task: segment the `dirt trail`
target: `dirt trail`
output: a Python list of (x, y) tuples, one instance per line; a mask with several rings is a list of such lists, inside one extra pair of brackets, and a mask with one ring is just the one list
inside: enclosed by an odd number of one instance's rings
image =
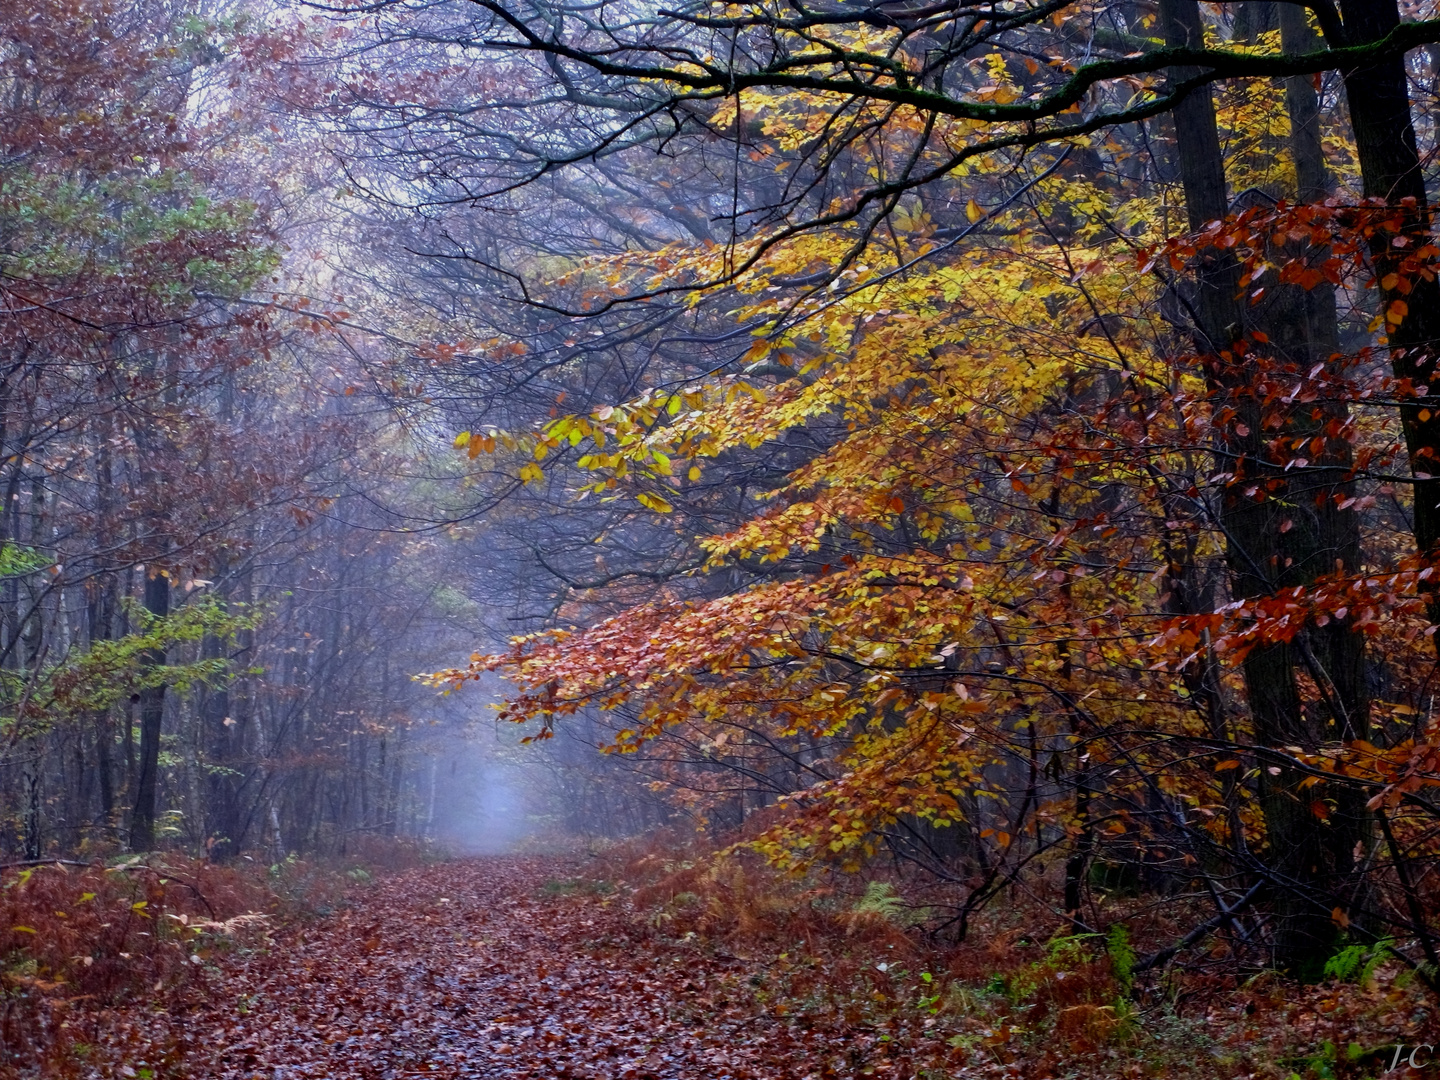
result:
[(742, 961), (650, 935), (607, 896), (566, 894), (555, 886), (576, 876), (579, 863), (551, 858), (500, 857), (453, 862), (406, 872), (353, 891), (346, 911), (294, 932), (278, 934), (265, 955), (222, 963), (207, 1002), (164, 1023), (174, 1041), (168, 1053), (141, 1064), (151, 1075), (282, 1080), (341, 1078), (495, 1077), (735, 1080), (760, 1077), (785, 1080), (838, 1075), (811, 1065), (841, 1050), (815, 1044), (826, 1037), (758, 1014), (751, 995), (737, 988), (748, 976)]

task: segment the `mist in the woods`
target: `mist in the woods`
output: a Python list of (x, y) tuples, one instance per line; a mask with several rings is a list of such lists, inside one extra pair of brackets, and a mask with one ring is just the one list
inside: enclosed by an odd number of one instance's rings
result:
[(1440, 1021), (1440, 723), (1435, 702), (1440, 616), (1440, 363), (1440, 17), (1434, 0), (813, 0), (687, 0), (673, 9), (634, 0), (34, 0), (0, 12), (0, 1075), (110, 1076), (1325, 1077), (1424, 1075)]

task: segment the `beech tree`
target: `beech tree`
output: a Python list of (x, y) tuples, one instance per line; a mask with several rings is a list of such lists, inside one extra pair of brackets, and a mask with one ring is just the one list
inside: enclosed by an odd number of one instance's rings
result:
[[(621, 582), (535, 559), (561, 579), (554, 628), (435, 678), (449, 685), (499, 669), (519, 684), (506, 713), (551, 731), (565, 715), (618, 716), (615, 749), (653, 762), (684, 805), (713, 813), (734, 775), (786, 807), (757, 841), (777, 861), (858, 863), (883, 844), (955, 884), (954, 925), (1025, 875), (1053, 881), (1058, 914), (1082, 931), (1095, 875), (1116, 864), (1209, 898), (1176, 950), (1217, 932), (1301, 975), (1316, 976), (1340, 935), (1405, 938), (1401, 951), (1423, 974), (1435, 963), (1434, 918), (1415, 883), (1433, 851), (1434, 730), (1423, 702), (1434, 542), (1429, 387), (1439, 301), (1422, 155), (1406, 85), (1440, 26), (1387, 5), (1122, 5), (697, 5), (665, 11), (477, 1), (466, 5), (369, 5), (362, 72), (337, 79), (330, 114), (392, 181), (369, 189), (392, 208), (425, 208), (435, 259), (488, 290), (487, 312), (530, 312), (455, 346), (457, 356), (549, 373), (566, 396), (585, 379), (588, 334), (621, 334), (642, 362), (634, 393), (517, 410), (516, 422), (465, 423), (456, 448), (535, 493), (569, 491), (688, 537), (682, 555)], [(668, 363), (658, 347), (677, 320), (693, 320), (717, 355)], [(764, 460), (782, 475), (713, 513), (745, 460)], [(473, 215), (547, 221), (542, 243)]]

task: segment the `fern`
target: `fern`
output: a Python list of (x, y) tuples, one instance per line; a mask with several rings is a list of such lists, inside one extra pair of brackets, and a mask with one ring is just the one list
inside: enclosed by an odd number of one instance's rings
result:
[(855, 904), (853, 911), (858, 915), (874, 915), (889, 921), (894, 921), (904, 910), (905, 906), (902, 900), (895, 892), (893, 886), (885, 882), (873, 881), (867, 884), (865, 895)]
[(1351, 982), (1364, 985), (1370, 982), (1377, 967), (1389, 952), (1394, 940), (1390, 937), (1377, 941), (1372, 945), (1354, 944), (1341, 947), (1325, 964), (1324, 975), (1340, 982)]
[(1136, 952), (1130, 941), (1127, 927), (1121, 923), (1116, 923), (1110, 927), (1107, 939), (1107, 950), (1110, 957), (1113, 972), (1123, 994), (1128, 996), (1133, 989)]

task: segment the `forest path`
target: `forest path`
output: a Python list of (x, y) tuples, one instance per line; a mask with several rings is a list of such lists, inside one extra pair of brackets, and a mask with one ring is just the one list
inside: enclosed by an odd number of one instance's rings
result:
[(494, 857), (454, 861), (387, 876), (351, 891), (344, 911), (277, 936), (267, 955), (229, 965), (202, 1009), (171, 1021), (181, 1042), (155, 1074), (226, 1078), (410, 1080), (414, 1078), (631, 1078), (728, 1080), (816, 1076), (813, 1040), (762, 1014), (736, 985), (748, 975), (740, 962), (649, 934), (620, 901), (579, 884), (580, 860), (549, 857)]

